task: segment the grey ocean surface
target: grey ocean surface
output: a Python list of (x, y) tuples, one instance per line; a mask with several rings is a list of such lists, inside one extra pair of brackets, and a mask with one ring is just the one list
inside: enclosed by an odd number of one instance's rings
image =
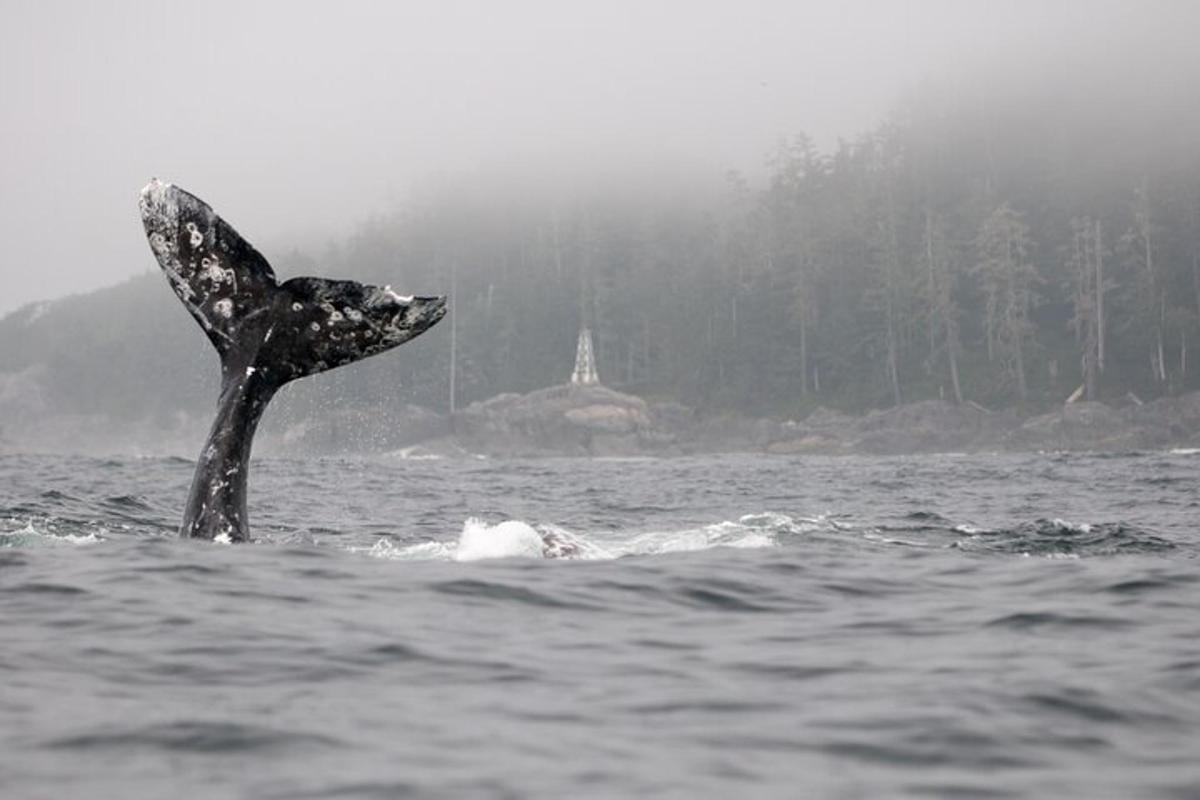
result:
[[(193, 467), (183, 459), (0, 456), (0, 798), (405, 797), (1200, 797), (1200, 453), (808, 458), (726, 456), (620, 461), (261, 460), (255, 462), (250, 501), (257, 545), (225, 546), (173, 538)], [(524, 522), (586, 543), (591, 560), (452, 560), (469, 517)]]

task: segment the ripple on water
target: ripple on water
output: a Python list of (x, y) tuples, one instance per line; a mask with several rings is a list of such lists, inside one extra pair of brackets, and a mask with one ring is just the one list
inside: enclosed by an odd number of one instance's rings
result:
[[(235, 548), (180, 542), (172, 535), (191, 472), (191, 461), (0, 457), (0, 674), (5, 796), (229, 796), (793, 797), (1192, 797), (1200, 779), (1194, 733), (1199, 727), (1195, 599), (1200, 580), (1193, 487), (1200, 484), (1200, 458), (1159, 455), (1150, 457), (974, 456), (901, 459), (708, 457), (650, 462), (261, 461), (249, 502), (260, 545)], [(454, 560), (467, 520), (477, 516), (493, 528), (510, 519), (604, 555), (593, 560)]]
[(597, 606), (574, 601), (568, 601), (521, 586), (517, 586), (498, 582), (473, 579), (456, 579), (433, 583), (430, 587), (434, 592), (471, 599), (472, 601), (491, 604), (496, 602), (517, 604), (542, 608), (550, 608), (595, 611), (601, 609)]
[(1137, 624), (1132, 620), (1114, 617), (1044, 612), (1021, 612), (998, 617), (987, 622), (985, 627), (995, 627), (1019, 630), (1028, 630), (1046, 628), (1055, 628), (1084, 629), (1088, 628), (1117, 631)]
[(1012, 528), (977, 532), (955, 542), (954, 547), (971, 552), (1024, 555), (1059, 556), (1096, 556), (1158, 552), (1173, 549), (1176, 545), (1162, 537), (1133, 525), (1125, 523), (1078, 524), (1058, 519), (1040, 519), (1030, 523), (1024, 523)]
[(148, 750), (214, 755), (241, 754), (275, 750), (339, 747), (344, 744), (338, 738), (318, 733), (278, 729), (265, 726), (223, 721), (186, 720), (137, 727), (103, 726), (87, 732), (60, 737), (46, 742), (44, 746), (59, 750), (87, 752), (114, 751), (135, 753)]

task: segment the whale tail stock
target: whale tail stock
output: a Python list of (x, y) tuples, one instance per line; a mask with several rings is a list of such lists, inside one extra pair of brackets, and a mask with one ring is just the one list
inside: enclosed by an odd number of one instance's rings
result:
[(387, 287), (370, 286), (351, 281), (304, 277), (278, 283), (268, 261), (203, 201), (178, 187), (153, 180), (142, 190), (139, 207), (151, 249), (179, 299), (204, 330), (221, 357), (224, 382), (253, 374), (274, 389), (298, 378), (340, 366), (398, 346), (428, 329), (445, 315), (445, 297), (402, 297)]
[(278, 283), (268, 262), (202, 201), (182, 189), (154, 180), (142, 190), (139, 207), (151, 249), (179, 299), (202, 327), (221, 357), (222, 386), (216, 419), (197, 464), (180, 531), (184, 537), (238, 541), (249, 540), (246, 491), (251, 445), (260, 416), (276, 390), (289, 381), (356, 361), (400, 345), (434, 325), (446, 313), (445, 297), (402, 297), (391, 290), (347, 281), (304, 277)]

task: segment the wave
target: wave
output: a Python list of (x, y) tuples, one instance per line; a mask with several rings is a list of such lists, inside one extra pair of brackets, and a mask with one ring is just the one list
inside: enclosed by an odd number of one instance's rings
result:
[(91, 530), (84, 533), (62, 532), (58, 531), (54, 522), (50, 520), (29, 520), (24, 521), (24, 527), (8, 527), (8, 525), (20, 525), (20, 520), (9, 520), (6, 529), (0, 530), (0, 548), (22, 548), (55, 547), (87, 545), (104, 541), (104, 530)]
[(741, 516), (738, 520), (676, 530), (608, 532), (587, 536), (552, 524), (532, 524), (519, 520), (507, 520), (493, 525), (477, 518), (467, 518), (457, 541), (431, 541), (408, 545), (398, 545), (388, 539), (380, 539), (371, 548), (350, 548), (377, 558), (401, 560), (449, 560), (462, 562), (509, 558), (588, 560), (608, 560), (630, 556), (693, 552), (717, 548), (765, 548), (778, 546), (784, 536), (837, 528), (824, 518), (796, 518), (783, 514), (769, 512)]
[(957, 540), (952, 546), (964, 551), (1028, 556), (1067, 557), (1110, 555), (1151, 552), (1174, 549), (1173, 543), (1154, 534), (1124, 522), (1102, 523), (1077, 523), (1059, 519), (1041, 519), (1006, 529), (992, 530), (975, 529), (964, 538)]
[(432, 452), (418, 445), (403, 447), (388, 454), (388, 456), (396, 460), (409, 461), (443, 460), (444, 456), (438, 453)]
[(398, 560), (436, 560), (465, 562), (506, 558), (592, 560), (695, 552), (719, 548), (777, 548), (796, 535), (835, 536), (874, 544), (936, 550), (954, 549), (972, 554), (1072, 558), (1154, 552), (1173, 549), (1176, 545), (1160, 536), (1127, 523), (1077, 523), (1059, 519), (1040, 519), (1003, 528), (987, 528), (968, 523), (958, 523), (934, 513), (911, 514), (900, 525), (884, 526), (856, 525), (827, 516), (796, 517), (774, 512), (762, 512), (708, 525), (671, 530), (628, 531), (581, 534), (556, 525), (510, 520), (492, 524), (476, 518), (467, 518), (457, 539), (404, 544), (381, 538), (371, 547), (349, 548), (373, 557)]
[(262, 750), (292, 750), (298, 746), (340, 746), (341, 741), (322, 733), (305, 732), (223, 721), (189, 720), (134, 727), (105, 726), (93, 731), (68, 736), (46, 742), (46, 746), (54, 749), (90, 752), (105, 750), (141, 752), (148, 749), (175, 752), (221, 754), (241, 754)]
[(950, 548), (977, 554), (989, 554), (1072, 558), (1152, 552), (1174, 549), (1177, 545), (1156, 533), (1124, 521), (1102, 522), (1078, 522), (1056, 518), (1017, 522), (1011, 525), (992, 527), (951, 519), (934, 512), (916, 511), (884, 525), (859, 529), (866, 540), (887, 544), (938, 549)]
[[(1151, 531), (1123, 521), (1092, 523), (1055, 519), (1038, 519), (1000, 528), (953, 520), (936, 513), (917, 511), (882, 526), (828, 515), (805, 517), (773, 512), (759, 512), (712, 524), (668, 529), (579, 532), (558, 525), (513, 519), (492, 523), (473, 517), (466, 519), (456, 538), (434, 539), (414, 543), (381, 537), (369, 546), (341, 545), (348, 551), (391, 560), (475, 561), (518, 558), (587, 561), (696, 552), (717, 548), (748, 549), (775, 548), (802, 536), (830, 537), (872, 545), (937, 550), (954, 549), (975, 555), (1037, 556), (1047, 558), (1074, 558), (1160, 552), (1177, 548), (1175, 543)], [(15, 549), (92, 545), (129, 533), (132, 526), (118, 522), (108, 526), (97, 520), (84, 521), (48, 516), (21, 514), (0, 518), (0, 548)], [(320, 543), (310, 532), (303, 535), (268, 536), (264, 541), (280, 545)], [(105, 504), (135, 507), (145, 502), (140, 497), (106, 497)]]

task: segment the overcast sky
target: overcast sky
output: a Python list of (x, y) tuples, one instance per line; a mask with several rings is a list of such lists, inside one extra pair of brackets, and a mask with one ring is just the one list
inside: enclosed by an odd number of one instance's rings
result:
[(755, 170), (779, 139), (804, 130), (824, 145), (876, 123), (904, 91), (920, 83), (1021, 68), (1034, 77), (1094, 59), (1148, 63), (1163, 58), (1200, 60), (1191, 39), (1200, 27), (1200, 3), (1091, 0), (941, 0), (801, 2), (502, 1), (174, 2), (20, 2), (0, 0), (0, 236), (1, 314), (30, 301), (96, 288), (154, 267), (136, 212), (137, 190), (154, 175), (198, 193), (270, 257), (297, 242), (308, 244), (338, 237), (373, 213), (389, 208), (422, 176), (516, 163), (539, 169), (574, 160), (604, 171), (624, 162), (685, 159), (701, 168)]

